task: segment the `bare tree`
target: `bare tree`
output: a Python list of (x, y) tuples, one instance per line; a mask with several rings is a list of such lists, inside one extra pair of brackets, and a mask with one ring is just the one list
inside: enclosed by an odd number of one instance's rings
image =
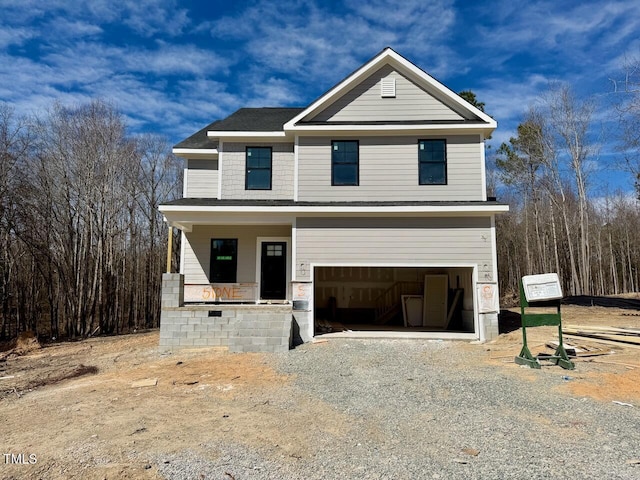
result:
[(43, 305), (47, 305), (51, 335), (58, 336), (62, 331), (70, 336), (84, 336), (96, 331), (107, 333), (158, 325), (160, 283), (164, 252), (159, 238), (165, 228), (157, 211), (158, 204), (174, 194), (178, 181), (174, 158), (163, 138), (140, 139), (128, 135), (122, 117), (114, 107), (103, 101), (94, 101), (87, 104), (73, 107), (54, 105), (51, 110), (32, 121), (28, 129), (33, 140), (16, 177), (17, 199), (14, 227), (15, 239), (9, 244), (11, 258), (20, 260), (8, 282), (21, 294), (10, 301), (24, 320), (19, 329), (36, 329)]
[(529, 205), (533, 207), (534, 226), (535, 258), (541, 258), (544, 247), (540, 233), (540, 216), (539, 211), (540, 195), (540, 178), (542, 167), (545, 161), (545, 150), (542, 135), (543, 124), (539, 115), (534, 109), (530, 109), (525, 119), (517, 128), (517, 136), (510, 139), (509, 144), (503, 143), (499, 148), (496, 163), (500, 173), (501, 180), (506, 184), (514, 187), (521, 193), (523, 204), (525, 253), (527, 272), (531, 273), (535, 270), (533, 264), (534, 255), (530, 247), (530, 236)]
[(16, 179), (30, 144), (30, 137), (26, 122), (23, 118), (17, 118), (12, 108), (5, 104), (0, 104), (0, 302), (1, 306), (0, 339), (5, 338), (8, 333), (9, 323), (11, 319), (11, 298), (14, 294), (15, 286), (12, 281), (19, 255), (14, 249), (14, 227), (16, 220)]
[(166, 139), (155, 135), (144, 135), (137, 139), (138, 152), (139, 160), (134, 171), (136, 175), (136, 184), (139, 189), (139, 194), (135, 198), (148, 227), (146, 234), (147, 248), (147, 257), (145, 263), (145, 279), (146, 285), (144, 302), (147, 315), (144, 326), (151, 326), (153, 318), (157, 318), (160, 312), (160, 288), (150, 288), (154, 283), (159, 286), (154, 280), (161, 277), (162, 271), (161, 265), (151, 260), (164, 252), (164, 244), (159, 240), (166, 238), (167, 227), (162, 220), (162, 216), (158, 209), (160, 204), (173, 198), (178, 194), (181, 175), (180, 167), (181, 163), (170, 151)]
[(593, 159), (596, 153), (595, 148), (589, 137), (589, 131), (595, 106), (594, 102), (589, 99), (585, 100), (577, 100), (571, 88), (565, 85), (554, 85), (546, 98), (549, 115), (549, 122), (558, 141), (558, 148), (566, 153), (573, 176), (574, 184), (577, 192), (579, 225), (579, 252), (580, 256), (579, 275), (579, 293), (590, 294), (590, 257), (588, 193), (588, 160)]
[[(594, 208), (589, 197), (588, 179), (590, 162), (597, 160), (597, 150), (592, 139), (591, 125), (595, 104), (590, 100), (576, 99), (569, 86), (553, 85), (542, 98), (537, 108), (530, 108), (518, 129), (516, 137), (500, 147), (498, 163), (504, 184), (510, 188), (515, 188), (522, 200), (522, 208), (514, 210), (523, 218), (519, 228), (524, 250), (524, 269), (528, 274), (555, 269), (560, 275), (570, 294), (588, 294), (595, 288), (604, 290), (604, 242), (608, 237), (592, 224), (590, 216)], [(594, 244), (590, 235), (593, 228), (596, 236)]]
[(622, 151), (625, 167), (632, 175), (636, 191), (636, 195), (640, 200), (640, 59), (628, 59), (623, 66), (624, 75), (620, 81), (612, 80), (616, 97), (616, 109), (618, 113), (620, 150)]

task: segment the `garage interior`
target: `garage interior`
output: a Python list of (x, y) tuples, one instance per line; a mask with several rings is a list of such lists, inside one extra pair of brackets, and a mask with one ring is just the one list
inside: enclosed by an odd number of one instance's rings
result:
[(314, 325), (315, 335), (337, 332), (352, 331), (444, 332), (474, 333), (473, 293), (472, 289), (473, 269), (469, 267), (450, 267), (446, 268), (424, 267), (334, 267), (315, 267), (314, 272)]

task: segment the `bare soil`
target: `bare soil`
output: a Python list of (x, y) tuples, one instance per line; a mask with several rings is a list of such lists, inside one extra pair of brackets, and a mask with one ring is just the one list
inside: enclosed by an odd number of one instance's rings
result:
[[(566, 374), (573, 380), (564, 384), (563, 389), (577, 396), (586, 396), (605, 401), (621, 401), (640, 404), (640, 348), (623, 345), (615, 345), (599, 342), (594, 339), (571, 339), (564, 337), (564, 344), (579, 347), (583, 346), (594, 351), (599, 351), (604, 354), (574, 358), (576, 370)], [(562, 325), (629, 327), (640, 330), (640, 311), (616, 308), (563, 305), (562, 310)], [(507, 369), (518, 371), (523, 375), (527, 373), (512, 361), (522, 347), (522, 330), (518, 329), (502, 334), (495, 340), (486, 345), (489, 354), (488, 361)], [(558, 340), (558, 327), (545, 326), (527, 329), (528, 346), (533, 354), (542, 353), (552, 353), (553, 349), (547, 346), (549, 342)], [(597, 365), (596, 371), (582, 372), (579, 364), (586, 362)], [(520, 308), (511, 308), (506, 310), (519, 317)], [(625, 298), (636, 298), (637, 294), (627, 294)]]
[[(28, 348), (5, 353), (0, 365), (0, 425), (0, 478), (30, 478), (145, 479), (162, 478), (151, 459), (189, 449), (205, 457), (217, 453), (204, 450), (203, 445), (222, 438), (251, 447), (269, 445), (293, 461), (310, 454), (314, 447), (308, 434), (309, 425), (337, 436), (348, 435), (350, 419), (319, 399), (311, 396), (296, 399), (296, 408), (284, 409), (281, 403), (275, 405), (279, 390), (294, 379), (270, 368), (266, 354), (231, 354), (221, 350), (194, 350), (165, 355), (157, 353), (158, 331), (128, 336), (96, 338), (78, 342), (39, 346), (30, 341)], [(578, 359), (576, 371), (564, 372), (572, 379), (558, 387), (558, 395), (588, 396), (601, 401), (620, 401), (640, 405), (640, 349), (599, 344), (594, 340), (579, 343), (600, 347), (614, 353)], [(453, 347), (480, 352), (482, 361), (510, 375), (535, 381), (531, 371), (514, 364), (513, 359), (522, 346), (520, 329), (502, 335), (494, 342), (478, 345), (460, 342)], [(563, 322), (572, 324), (640, 327), (640, 317), (629, 315), (630, 310), (599, 307), (565, 306), (563, 310)], [(544, 343), (558, 338), (555, 327), (528, 329), (531, 351), (546, 351)], [(21, 464), (7, 464), (5, 454), (23, 455)], [(37, 463), (28, 464), (31, 453), (36, 457)], [(581, 368), (581, 362), (589, 362), (589, 368)], [(321, 342), (313, 348), (324, 348)]]

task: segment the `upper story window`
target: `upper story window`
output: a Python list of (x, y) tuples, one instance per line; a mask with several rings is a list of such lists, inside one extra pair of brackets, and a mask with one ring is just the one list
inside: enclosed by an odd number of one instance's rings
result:
[(272, 190), (272, 147), (246, 147), (246, 165), (245, 190)]
[(418, 144), (419, 174), (419, 185), (445, 185), (447, 181), (446, 154), (446, 141), (441, 138), (436, 140), (419, 140)]
[(332, 141), (332, 186), (357, 186), (359, 183), (359, 146), (358, 141)]

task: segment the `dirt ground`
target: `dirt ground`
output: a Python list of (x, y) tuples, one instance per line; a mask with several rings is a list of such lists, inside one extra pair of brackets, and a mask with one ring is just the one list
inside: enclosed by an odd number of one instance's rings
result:
[[(17, 355), (12, 355), (0, 362), (0, 455), (0, 478), (86, 478), (90, 479), (121, 478), (162, 478), (149, 459), (188, 449), (207, 455), (201, 447), (211, 439), (223, 438), (249, 445), (270, 445), (292, 461), (308, 454), (313, 448), (303, 426), (312, 424), (335, 435), (347, 434), (350, 421), (314, 397), (298, 399), (302, 407), (285, 411), (270, 407), (269, 400), (292, 379), (273, 370), (263, 354), (231, 354), (218, 350), (195, 350), (163, 355), (157, 352), (158, 331), (128, 336), (96, 338), (74, 343), (61, 343), (40, 347), (32, 343)], [(598, 348), (606, 354), (576, 359), (576, 370), (564, 373), (573, 380), (562, 385), (558, 394), (588, 396), (603, 401), (621, 401), (640, 406), (640, 348), (610, 346), (586, 340), (566, 342)], [(484, 362), (524, 379), (535, 379), (530, 370), (514, 364), (513, 358), (521, 348), (521, 333), (519, 329), (502, 335), (490, 344), (477, 345), (461, 342), (456, 347), (479, 351)], [(614, 308), (567, 306), (563, 308), (563, 323), (568, 324), (640, 327), (640, 318), (635, 311)], [(555, 327), (529, 328), (529, 344), (533, 353), (548, 351), (544, 343), (558, 338)], [(9, 454), (20, 464), (6, 462)], [(589, 369), (581, 368), (582, 362), (589, 362)]]
[[(570, 393), (579, 396), (586, 396), (605, 401), (622, 401), (640, 405), (640, 347), (606, 344), (593, 339), (577, 339), (564, 337), (565, 346), (585, 347), (598, 355), (581, 357), (574, 360), (577, 369), (566, 374), (573, 379), (563, 387)], [(640, 312), (634, 310), (593, 306), (589, 307), (566, 305), (562, 307), (562, 325), (629, 327), (640, 330)], [(518, 354), (522, 346), (522, 332), (520, 328), (501, 335), (496, 340), (485, 345), (488, 353), (488, 361), (507, 369), (520, 371), (525, 377), (528, 371), (513, 362), (514, 356)], [(558, 334), (557, 327), (537, 327), (527, 329), (528, 344), (532, 354), (545, 353), (553, 353), (553, 349), (546, 346), (549, 341), (557, 341)], [(593, 364), (594, 368), (587, 372), (581, 371), (580, 366), (584, 361)], [(512, 308), (507, 310), (519, 315), (520, 308)]]

